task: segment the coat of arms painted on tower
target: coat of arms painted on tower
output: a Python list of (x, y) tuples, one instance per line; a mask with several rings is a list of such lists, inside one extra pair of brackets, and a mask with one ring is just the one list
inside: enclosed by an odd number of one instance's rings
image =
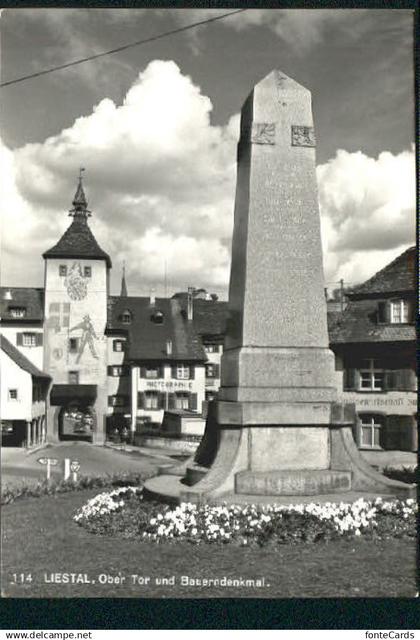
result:
[(80, 263), (75, 262), (70, 269), (65, 279), (64, 284), (66, 286), (68, 295), (73, 300), (81, 300), (85, 298), (87, 294), (87, 279), (83, 277)]

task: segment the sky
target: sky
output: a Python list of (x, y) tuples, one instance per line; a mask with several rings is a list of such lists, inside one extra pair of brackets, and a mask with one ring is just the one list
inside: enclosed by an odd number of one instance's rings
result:
[[(272, 70), (278, 68), (311, 91), (317, 146), (317, 174), (326, 284), (332, 290), (342, 278), (347, 286), (364, 281), (415, 242), (414, 80), (412, 31), (413, 15), (410, 10), (254, 9), (126, 51), (2, 88), (0, 121), (2, 181), (0, 204), (2, 213), (1, 282), (4, 286), (43, 286), (43, 252), (54, 245), (72, 220), (67, 215), (75, 192), (79, 167), (85, 167), (84, 185), (92, 216), (88, 221), (101, 247), (110, 254), (113, 262), (111, 291), (118, 294), (124, 260), (129, 295), (171, 294), (188, 286), (203, 287), (226, 299), (229, 276), (236, 172), (236, 150), (241, 106), (254, 85)], [(3, 9), (0, 19), (3, 82), (218, 15), (226, 10), (190, 9), (16, 9)]]

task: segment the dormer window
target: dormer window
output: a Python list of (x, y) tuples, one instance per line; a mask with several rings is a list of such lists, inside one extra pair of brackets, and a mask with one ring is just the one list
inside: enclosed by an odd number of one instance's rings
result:
[(164, 318), (164, 316), (162, 312), (161, 311), (157, 311), (151, 316), (151, 320), (156, 324), (163, 324)]
[(125, 309), (121, 317), (123, 325), (124, 324), (130, 324), (131, 322), (132, 316), (131, 312), (127, 309), (126, 311)]
[(59, 276), (62, 277), (66, 277), (67, 275), (67, 266), (65, 265), (59, 265)]
[(412, 302), (404, 299), (395, 299), (391, 300), (378, 302), (378, 323), (406, 324), (413, 322), (412, 315)]
[(391, 323), (401, 324), (402, 323), (409, 323), (409, 306), (408, 301), (404, 300), (392, 300), (390, 303), (390, 319)]
[(11, 317), (16, 318), (24, 318), (26, 315), (26, 308), (24, 307), (9, 307), (9, 310)]

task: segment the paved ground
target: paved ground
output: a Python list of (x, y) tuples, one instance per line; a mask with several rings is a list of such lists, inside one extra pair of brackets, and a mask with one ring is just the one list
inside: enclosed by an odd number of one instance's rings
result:
[(146, 472), (154, 472), (160, 464), (166, 463), (172, 460), (165, 453), (152, 451), (146, 453), (142, 450), (134, 450), (126, 451), (114, 448), (97, 446), (82, 442), (65, 442), (29, 453), (22, 449), (6, 448), (1, 448), (1, 472), (2, 486), (15, 486), (24, 482), (36, 482), (46, 477), (46, 467), (39, 464), (38, 459), (44, 457), (56, 458), (59, 462), (52, 470), (53, 476), (58, 477), (62, 475), (63, 459), (68, 458), (80, 461), (80, 474), (86, 476), (97, 476), (110, 475), (125, 472), (135, 473)]

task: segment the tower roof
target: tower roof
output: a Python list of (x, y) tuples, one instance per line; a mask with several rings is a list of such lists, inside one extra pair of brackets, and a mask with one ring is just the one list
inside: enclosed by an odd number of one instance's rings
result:
[(81, 209), (87, 211), (87, 200), (84, 191), (82, 181), (82, 177), (80, 174), (78, 184), (76, 192), (72, 203), (75, 209)]
[(122, 277), (121, 284), (121, 291), (120, 296), (122, 297), (126, 297), (128, 296), (126, 280), (125, 275), (125, 262), (123, 265)]
[(43, 253), (43, 258), (67, 258), (102, 259), (106, 261), (108, 267), (112, 266), (111, 260), (108, 254), (100, 248), (88, 224), (87, 219), (91, 214), (87, 208), (87, 200), (84, 191), (82, 181), (82, 175), (80, 175), (75, 195), (72, 203), (74, 208), (70, 211), (69, 215), (73, 217), (73, 221), (58, 242), (50, 249)]

